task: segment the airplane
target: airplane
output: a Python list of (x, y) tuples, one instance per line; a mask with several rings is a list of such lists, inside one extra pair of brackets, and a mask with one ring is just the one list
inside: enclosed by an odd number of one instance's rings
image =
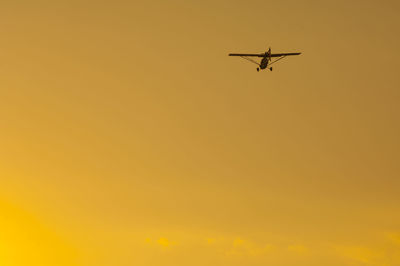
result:
[[(258, 71), (265, 69), (269, 66), (278, 61), (288, 56), (296, 55), (300, 55), (302, 53), (295, 52), (297, 53), (282, 53), (272, 54), (271, 51), (271, 47), (267, 52), (259, 54), (248, 54), (230, 53), (229, 56), (238, 56), (250, 61), (258, 65), (257, 70)], [(262, 59), (260, 63), (257, 62), (247, 57), (262, 57)], [(272, 57), (278, 57), (278, 59), (272, 62)], [(274, 69), (271, 67), (269, 67), (269, 70), (271, 71)]]

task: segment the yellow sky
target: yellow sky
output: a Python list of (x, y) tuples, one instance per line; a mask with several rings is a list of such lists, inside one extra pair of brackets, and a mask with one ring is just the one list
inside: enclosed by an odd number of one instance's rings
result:
[[(229, 1), (225, 0), (183, 1), (86, 1), (6, 0), (0, 7), (0, 266), (39, 265), (165, 265), (217, 265), (222, 266), (301, 265), (400, 265), (400, 129), (399, 56), (400, 6), (399, 1)], [(302, 52), (301, 56), (285, 59), (274, 66), (274, 72), (256, 72), (256, 66), (244, 60), (227, 56), (229, 52), (263, 53), (270, 46), (273, 52)]]

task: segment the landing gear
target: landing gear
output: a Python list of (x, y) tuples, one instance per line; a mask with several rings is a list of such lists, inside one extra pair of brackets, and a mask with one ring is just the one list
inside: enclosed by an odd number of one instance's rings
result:
[(272, 67), (269, 68), (271, 72), (273, 69)]
[(259, 70), (261, 69), (257, 68), (257, 72), (259, 72)]

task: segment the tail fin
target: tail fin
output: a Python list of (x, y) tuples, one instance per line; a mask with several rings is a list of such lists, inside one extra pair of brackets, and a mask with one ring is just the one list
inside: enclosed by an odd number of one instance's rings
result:
[(271, 47), (269, 47), (268, 54), (268, 60), (271, 61)]

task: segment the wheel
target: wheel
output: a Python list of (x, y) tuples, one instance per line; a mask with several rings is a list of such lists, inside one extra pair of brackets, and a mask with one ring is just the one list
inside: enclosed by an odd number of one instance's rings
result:
[(261, 69), (257, 68), (257, 72), (259, 72), (259, 70)]
[(272, 69), (274, 68), (270, 67), (270, 71), (274, 70)]

